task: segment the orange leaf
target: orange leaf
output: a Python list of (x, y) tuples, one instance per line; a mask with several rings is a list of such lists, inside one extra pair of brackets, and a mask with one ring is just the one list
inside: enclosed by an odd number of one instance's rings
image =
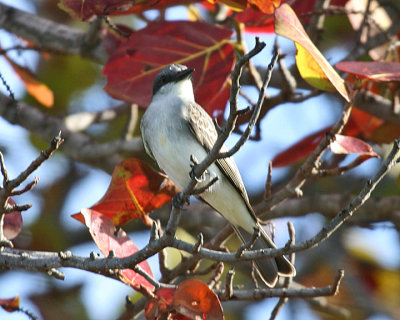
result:
[[(347, 123), (343, 133), (347, 136), (356, 136), (361, 134), (361, 137), (367, 140), (371, 140), (371, 137), (375, 131), (379, 128), (384, 124), (384, 120), (373, 116), (370, 114), (355, 107), (353, 107), (350, 116), (348, 123)], [(389, 142), (393, 140), (393, 139), (386, 141)]]
[(335, 89), (339, 92), (346, 101), (350, 101), (350, 100), (344, 81), (337, 73), (311, 41), (297, 17), (295, 13), (290, 6), (286, 4), (282, 4), (275, 12), (275, 32), (278, 34), (294, 41), (297, 45), (298, 54), (296, 56), (296, 63), (300, 73), (305, 80), (311, 85), (323, 90), (331, 88), (330, 82)]
[(176, 288), (163, 288), (157, 291), (154, 299), (148, 302), (145, 309), (145, 315), (147, 320), (152, 320), (161, 319), (160, 315), (171, 316), (171, 319), (178, 320), (198, 319), (217, 320), (222, 320), (224, 319), (222, 307), (218, 298), (214, 292), (205, 284), (201, 280), (190, 279), (182, 282)]
[[(115, 167), (109, 187), (106, 193), (100, 201), (90, 208), (95, 210), (112, 220), (113, 224), (117, 226), (122, 225), (132, 219), (141, 218), (144, 224), (150, 226), (152, 221), (148, 214), (155, 209), (160, 207), (171, 200), (172, 196), (176, 193), (176, 189), (169, 180), (167, 180), (138, 159), (131, 158), (123, 161)], [(82, 222), (81, 214), (73, 214), (74, 218)]]
[(160, 313), (169, 313), (172, 308), (172, 304), (173, 296), (176, 290), (175, 288), (162, 288), (158, 290), (155, 295), (155, 298), (147, 302), (145, 308), (145, 316), (147, 320), (154, 320), (159, 319)]
[[(101, 213), (90, 209), (82, 209), (81, 211), (84, 222), (89, 229), (89, 231), (94, 241), (105, 257), (108, 257), (110, 250), (114, 252), (115, 256), (120, 258), (127, 257), (137, 252), (138, 249), (128, 236), (121, 228), (117, 229), (113, 224), (111, 220), (106, 217)], [(120, 273), (121, 280), (134, 288), (138, 288), (140, 285), (144, 286), (150, 290), (154, 290), (154, 286), (148, 282), (145, 278), (135, 272), (131, 269), (122, 269)], [(147, 261), (143, 261), (139, 265), (151, 278), (153, 276), (151, 269)]]
[(183, 281), (179, 284), (173, 298), (173, 306), (178, 312), (192, 319), (220, 320), (224, 318), (222, 307), (218, 298), (214, 292), (205, 284), (199, 280), (191, 279)]
[(266, 14), (272, 14), (275, 10), (280, 4), (281, 1), (279, 0), (251, 0), (251, 3), (255, 5), (259, 10)]
[(14, 62), (6, 56), (4, 56), (13, 68), (17, 75), (18, 75), (25, 85), (28, 93), (34, 97), (41, 104), (46, 107), (52, 107), (54, 103), (54, 98), (53, 93), (44, 83), (40, 82), (34, 74), (28, 69), (24, 67), (20, 66)]
[(0, 299), (0, 306), (5, 310), (8, 312), (12, 312), (16, 311), (19, 307), (20, 303), (20, 299), (18, 295), (15, 296), (15, 297), (7, 299)]

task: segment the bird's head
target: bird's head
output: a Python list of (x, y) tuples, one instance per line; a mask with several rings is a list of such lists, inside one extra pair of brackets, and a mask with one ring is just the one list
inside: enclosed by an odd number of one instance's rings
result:
[(193, 96), (193, 89), (191, 80), (194, 69), (192, 68), (187, 68), (186, 66), (177, 64), (171, 64), (166, 67), (159, 72), (154, 79), (153, 84), (153, 91), (152, 93), (153, 97), (157, 94), (161, 93), (165, 94), (188, 95)]

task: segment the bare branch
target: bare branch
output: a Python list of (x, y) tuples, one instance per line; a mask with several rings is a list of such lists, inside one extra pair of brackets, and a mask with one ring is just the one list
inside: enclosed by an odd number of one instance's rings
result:
[(93, 141), (86, 135), (68, 130), (63, 121), (55, 117), (50, 116), (23, 102), (14, 102), (8, 97), (0, 93), (0, 116), (11, 123), (20, 125), (32, 133), (44, 140), (50, 140), (57, 132), (62, 131), (65, 141), (61, 149), (69, 158), (101, 168), (110, 174), (115, 166), (122, 161), (122, 157), (116, 155), (120, 152), (129, 152), (131, 156), (143, 159), (146, 157), (142, 142), (140, 138), (136, 138), (129, 140), (116, 140), (111, 142), (100, 144)]
[(272, 162), (270, 161), (268, 165), (268, 173), (265, 185), (265, 190), (263, 198), (266, 202), (271, 196), (272, 192)]
[(275, 51), (271, 60), (270, 64), (268, 65), (267, 72), (264, 79), (259, 95), (257, 103), (250, 120), (244, 132), (234, 146), (229, 151), (218, 154), (218, 158), (224, 158), (229, 157), (236, 153), (244, 143), (248, 140), (252, 130), (257, 121), (260, 114), (261, 108), (262, 107), (265, 95), (265, 92), (271, 78), (273, 68), (278, 58), (278, 53)]
[[(373, 178), (368, 180), (358, 196), (356, 197), (330, 221), (327, 224), (317, 235), (296, 245), (281, 249), (267, 249), (247, 251), (242, 253), (241, 257), (237, 257), (235, 253), (228, 253), (215, 251), (202, 247), (195, 254), (194, 250), (195, 246), (174, 238), (174, 232), (169, 233), (167, 228), (166, 235), (157, 240), (151, 242), (144, 248), (129, 257), (123, 258), (110, 258), (93, 260), (89, 258), (74, 256), (66, 260), (59, 257), (57, 253), (35, 252), (30, 253), (31, 259), (26, 258), (26, 252), (24, 251), (4, 248), (0, 253), (0, 266), (6, 268), (43, 271), (53, 268), (66, 267), (78, 268), (94, 272), (110, 269), (123, 269), (135, 265), (153, 255), (168, 246), (177, 248), (210, 260), (230, 262), (243, 261), (248, 261), (267, 257), (274, 257), (294, 252), (302, 251), (315, 246), (319, 243), (325, 240), (347, 220), (354, 214), (358, 208), (362, 206), (369, 197), (374, 189), (391, 168), (397, 163), (400, 147), (400, 140), (396, 140), (390, 153)], [(172, 211), (170, 220), (171, 224), (176, 223), (173, 217), (175, 209)], [(26, 259), (21, 259), (22, 253)]]
[[(315, 288), (298, 288), (296, 285), (296, 288), (273, 288), (267, 289), (245, 290), (233, 290), (229, 300), (246, 300), (255, 301), (267, 298), (275, 297), (292, 298), (311, 298), (316, 297), (331, 296), (336, 294), (341, 280), (343, 276), (343, 271), (341, 270), (334, 280), (333, 284), (325, 287)], [(226, 296), (226, 288), (221, 290), (215, 290), (216, 294), (220, 297), (221, 300), (224, 300)]]
[(79, 30), (71, 28), (63, 24), (59, 24), (50, 20), (38, 16), (34, 14), (28, 13), (2, 3), (0, 3), (0, 28), (32, 42), (42, 49), (54, 52), (58, 52), (86, 56), (96, 61), (105, 62), (107, 57), (104, 47), (100, 42), (92, 43), (87, 42), (91, 37), (86, 36), (86, 33)]
[(314, 151), (301, 166), (296, 172), (295, 176), (290, 181), (284, 188), (274, 194), (269, 200), (265, 202), (265, 206), (271, 210), (279, 203), (294, 196), (300, 197), (302, 194), (301, 188), (312, 174), (314, 170), (318, 169), (319, 165), (319, 161), (330, 144), (333, 137), (341, 132), (344, 126), (347, 122), (350, 115), (351, 107), (352, 103), (346, 103), (341, 117), (326, 136), (322, 139)]

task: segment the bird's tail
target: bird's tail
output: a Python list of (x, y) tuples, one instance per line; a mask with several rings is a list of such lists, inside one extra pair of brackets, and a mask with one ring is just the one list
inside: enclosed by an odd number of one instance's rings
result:
[[(285, 276), (295, 276), (295, 269), (293, 265), (283, 256), (279, 257), (260, 259), (255, 260), (256, 269), (261, 278), (267, 286), (274, 287), (278, 279), (278, 275)], [(257, 224), (260, 231), (260, 237), (257, 238), (252, 248), (254, 250), (269, 248), (277, 248), (273, 241), (267, 233), (258, 222)], [(234, 227), (235, 231), (243, 243), (248, 243), (251, 239), (252, 235), (243, 229), (239, 227)]]

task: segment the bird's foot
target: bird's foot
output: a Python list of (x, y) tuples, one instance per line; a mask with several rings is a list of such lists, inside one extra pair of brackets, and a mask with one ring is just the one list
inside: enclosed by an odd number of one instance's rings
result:
[(204, 182), (208, 173), (206, 169), (200, 177), (198, 177), (196, 176), (195, 171), (195, 167), (200, 163), (194, 155), (191, 155), (190, 158), (190, 164), (191, 170), (189, 174), (190, 178), (198, 183)]

